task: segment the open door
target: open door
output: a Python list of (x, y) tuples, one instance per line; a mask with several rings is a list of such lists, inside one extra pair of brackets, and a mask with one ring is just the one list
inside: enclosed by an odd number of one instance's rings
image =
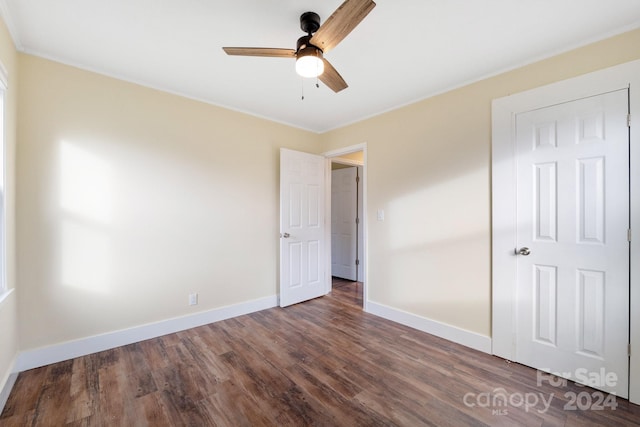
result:
[(281, 149), (280, 156), (280, 306), (284, 307), (318, 297), (327, 294), (326, 279), (325, 232), (325, 157), (286, 149)]

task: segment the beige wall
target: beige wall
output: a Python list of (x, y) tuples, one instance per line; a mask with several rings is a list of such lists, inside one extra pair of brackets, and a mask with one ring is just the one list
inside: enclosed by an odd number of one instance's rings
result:
[(15, 159), (16, 137), (16, 119), (18, 80), (17, 55), (4, 21), (0, 18), (0, 61), (8, 73), (8, 88), (5, 101), (5, 180), (7, 257), (6, 274), (8, 289), (15, 289), (4, 301), (0, 302), (0, 391), (2, 390), (10, 373), (13, 363), (18, 351), (17, 320), (17, 308), (15, 254)]
[[(318, 135), (213, 106), (131, 84), (20, 53), (19, 147), (18, 152), (19, 268), (20, 285), (19, 308), (21, 351), (274, 295), (278, 284), (279, 147), (315, 152), (320, 148)], [(199, 305), (190, 308), (187, 304), (189, 292), (199, 293)]]
[[(323, 151), (367, 142), (368, 177), (368, 288), (370, 300), (434, 320), (488, 336), (491, 329), (491, 217), (490, 169), (491, 165), (491, 100), (542, 85), (640, 58), (640, 29), (500, 75), (322, 135)], [(376, 221), (377, 209), (385, 210), (385, 222)]]

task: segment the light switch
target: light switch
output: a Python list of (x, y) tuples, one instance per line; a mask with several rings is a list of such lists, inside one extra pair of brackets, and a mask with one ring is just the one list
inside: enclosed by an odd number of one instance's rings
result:
[(384, 210), (380, 209), (378, 210), (377, 211), (377, 220), (380, 221), (384, 221), (385, 217), (385, 215)]
[(189, 296), (189, 305), (197, 305), (198, 303), (198, 294), (196, 293), (190, 293)]

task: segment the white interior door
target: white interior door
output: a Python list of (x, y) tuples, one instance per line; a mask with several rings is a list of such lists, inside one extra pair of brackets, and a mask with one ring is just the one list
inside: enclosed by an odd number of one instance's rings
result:
[[(627, 124), (628, 102), (627, 89), (518, 114), (516, 119), (517, 193), (517, 256), (516, 361), (624, 397), (628, 395), (629, 291), (629, 136)], [(616, 381), (602, 381), (603, 373), (616, 375)]]
[(325, 158), (320, 156), (281, 148), (280, 158), (280, 306), (283, 307), (327, 294), (325, 283), (326, 274), (325, 247)]
[(349, 280), (356, 280), (357, 276), (356, 266), (357, 250), (357, 226), (356, 219), (358, 214), (357, 209), (357, 167), (352, 167), (332, 170), (331, 183), (332, 187), (331, 212), (331, 245), (332, 275)]

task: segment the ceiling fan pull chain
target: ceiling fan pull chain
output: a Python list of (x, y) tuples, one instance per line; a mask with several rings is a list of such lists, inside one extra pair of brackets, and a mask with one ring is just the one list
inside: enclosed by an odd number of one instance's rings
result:
[[(319, 88), (319, 84), (320, 66), (320, 61), (316, 62), (316, 72), (316, 88)], [(316, 51), (316, 56), (319, 60), (319, 54), (317, 50)]]
[(301, 95), (301, 100), (304, 101), (304, 78), (300, 78), (301, 82), (301, 91), (302, 97)]

